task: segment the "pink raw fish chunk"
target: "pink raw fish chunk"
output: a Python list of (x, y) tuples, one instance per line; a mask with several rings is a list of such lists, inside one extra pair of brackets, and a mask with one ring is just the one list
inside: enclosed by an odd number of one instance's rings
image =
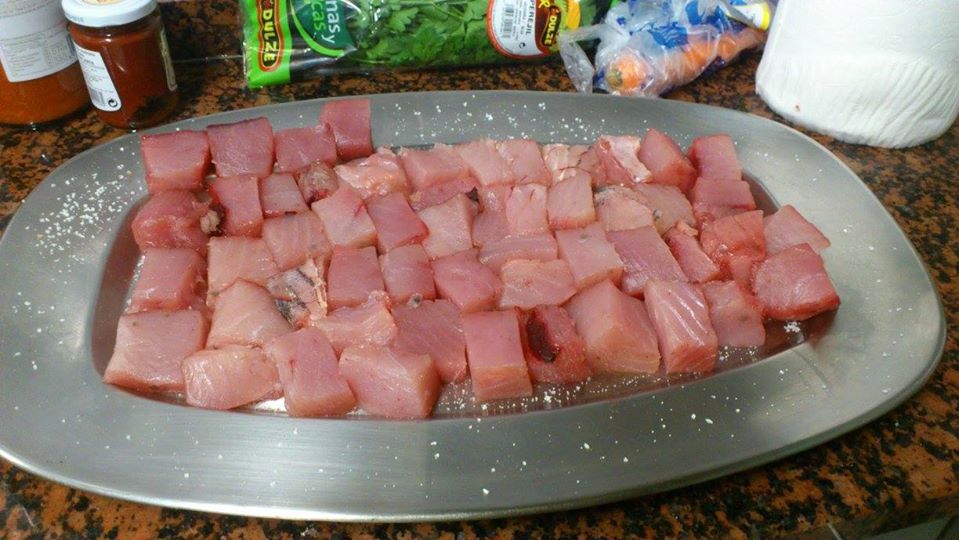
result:
[(599, 222), (583, 228), (555, 231), (560, 257), (568, 263), (574, 278), (577, 288), (582, 289), (606, 279), (619, 283), (623, 273), (623, 263), (612, 244), (608, 240)]
[(688, 232), (680, 227), (675, 227), (667, 232), (665, 238), (671, 252), (690, 281), (696, 283), (703, 283), (719, 279), (721, 271), (718, 265), (712, 261), (702, 249), (694, 235), (696, 230), (686, 227)]
[(439, 205), (429, 207), (418, 212), (419, 217), (429, 230), (428, 235), (423, 241), (423, 245), (431, 259), (442, 257), (468, 249), (473, 246), (471, 233), (474, 208), (473, 203), (464, 195), (460, 194)]
[(314, 322), (315, 326), (322, 330), (337, 353), (352, 345), (362, 345), (366, 344), (387, 345), (392, 342), (397, 333), (397, 328), (388, 308), (389, 306), (385, 293), (373, 293), (365, 304), (355, 307), (345, 307), (332, 311), (325, 317)]
[(500, 240), (488, 243), (480, 250), (479, 261), (497, 272), (510, 260), (519, 259), (525, 259), (543, 261), (551, 261), (558, 258), (558, 248), (555, 238), (549, 233), (522, 236), (508, 236)]
[(521, 333), (528, 370), (533, 381), (551, 383), (566, 384), (584, 381), (590, 377), (591, 370), (586, 360), (586, 346), (582, 338), (576, 333), (573, 320), (563, 308), (556, 306), (540, 306), (527, 313), (521, 320)]
[(745, 181), (717, 181), (700, 178), (694, 185), (690, 192), (690, 199), (697, 211), (697, 219), (702, 222), (736, 213), (741, 209), (748, 210), (755, 209), (756, 205), (749, 184)]
[(367, 345), (347, 348), (341, 355), (339, 367), (340, 374), (347, 380), (357, 399), (360, 408), (372, 415), (387, 418), (429, 418), (439, 396), (441, 383), (430, 356), (401, 351), (390, 347)]
[(312, 260), (307, 260), (303, 265), (275, 275), (268, 280), (266, 286), (282, 316), (296, 328), (312, 326), (315, 321), (326, 316), (328, 309), (328, 302), (326, 288), (326, 283), (322, 275), (322, 267), (318, 268)]
[(552, 177), (543, 160), (541, 149), (535, 141), (522, 139), (512, 139), (498, 142), (498, 151), (508, 165), (516, 184), (522, 184), (533, 183), (547, 186), (552, 183)]
[(214, 309), (211, 328), (207, 341), (207, 348), (221, 348), (228, 345), (238, 345), (262, 347), (275, 337), (291, 332), (293, 329), (279, 312), (272, 297), (264, 288), (243, 280), (238, 280), (219, 295)]
[(584, 154), (588, 151), (588, 147), (583, 145), (548, 144), (542, 147), (543, 160), (551, 175), (553, 185), (565, 180), (573, 178), (585, 179), (587, 182), (591, 182), (591, 177), (588, 171), (581, 168), (581, 161)]
[(309, 212), (266, 219), (262, 228), (262, 238), (273, 257), (278, 271), (284, 271), (301, 265), (309, 259), (316, 260), (322, 267), (331, 255), (332, 247), (327, 239), (322, 222), (315, 213)]
[(204, 260), (196, 251), (186, 248), (153, 248), (145, 250), (141, 272), (132, 294), (130, 312), (158, 309), (184, 309), (198, 304), (200, 292), (205, 281), (206, 265)]
[(305, 203), (299, 188), (293, 176), (289, 174), (273, 174), (260, 181), (260, 198), (263, 214), (267, 217), (272, 217), (309, 211), (309, 209)]
[(500, 276), (503, 283), (503, 291), (499, 301), (499, 308), (515, 307), (528, 310), (540, 305), (558, 305), (563, 303), (575, 294), (577, 290), (572, 275), (566, 262), (561, 260), (555, 260), (547, 262), (523, 259), (517, 259), (508, 262), (501, 267)]
[(771, 256), (757, 266), (752, 282), (752, 289), (763, 306), (766, 316), (778, 320), (804, 320), (824, 312), (836, 309), (840, 303), (840, 299), (825, 269), (822, 258), (806, 244), (791, 247)]
[(263, 219), (263, 212), (260, 199), (258, 179), (253, 176), (220, 177), (210, 182), (209, 190), (214, 202), (224, 209), (224, 219), (220, 226), (227, 235), (236, 236), (260, 236)]
[(207, 331), (207, 323), (200, 311), (183, 310), (179, 311), (149, 311), (121, 316), (118, 325), (115, 349), (104, 374), (104, 382), (136, 390), (153, 392), (164, 391), (183, 391), (184, 385), (181, 364), (184, 358), (203, 348)]
[(211, 153), (217, 176), (226, 177), (251, 175), (260, 178), (266, 177), (273, 172), (274, 156), (274, 135), (269, 120), (263, 117), (229, 124), (209, 125), (207, 131)]
[(471, 198), (474, 196), (474, 191), (478, 185), (475, 179), (469, 176), (464, 176), (454, 180), (434, 185), (426, 189), (417, 191), (410, 195), (409, 200), (411, 208), (417, 212), (426, 208), (444, 203), (459, 194), (463, 194)]
[(549, 225), (547, 217), (547, 187), (537, 184), (528, 184), (514, 187), (509, 196), (506, 203), (506, 215), (509, 232), (513, 235), (523, 235), (544, 233), (549, 231)]
[(329, 127), (325, 125), (294, 128), (279, 131), (274, 134), (274, 138), (277, 166), (278, 171), (292, 173), (305, 169), (315, 162), (319, 161), (331, 165), (336, 164), (337, 158), (335, 139)]
[(634, 229), (655, 225), (654, 213), (642, 201), (642, 196), (630, 189), (619, 186), (609, 186), (596, 193), (594, 197), (596, 216), (606, 231), (616, 231)]
[(710, 372), (714, 370), (718, 351), (718, 339), (710, 318), (706, 300), (700, 288), (695, 285), (673, 281), (650, 280), (646, 285), (645, 290), (646, 307), (658, 337), (659, 346), (667, 373), (684, 372)]
[(659, 368), (660, 358), (656, 335), (646, 313), (642, 302), (623, 293), (608, 280), (604, 280), (580, 292), (570, 300), (566, 308), (575, 323), (576, 330), (585, 342), (587, 359), (593, 373), (652, 373)]
[(807, 244), (817, 253), (830, 246), (830, 242), (817, 227), (806, 220), (792, 205), (785, 205), (775, 213), (764, 218), (764, 233), (767, 255), (773, 255), (787, 248), (802, 244)]
[(320, 113), (319, 120), (320, 125), (328, 125), (334, 136), (337, 153), (340, 159), (345, 161), (370, 155), (373, 151), (371, 132), (371, 105), (369, 99), (363, 99), (352, 98), (332, 101), (326, 103)]
[(639, 159), (638, 155), (641, 144), (639, 137), (627, 136), (604, 136), (599, 138), (593, 147), (605, 172), (605, 183), (596, 185), (611, 185), (632, 186), (639, 183), (648, 182), (652, 179), (651, 173)]
[(710, 182), (737, 182), (742, 180), (742, 168), (738, 160), (732, 139), (728, 135), (721, 134), (717, 135), (705, 136), (695, 138), (689, 149), (689, 158), (697, 170), (699, 177)]
[(144, 205), (137, 211), (132, 224), (134, 238), (140, 250), (148, 248), (191, 248), (202, 254), (206, 253), (208, 235), (201, 230), (200, 220), (209, 210), (208, 203), (200, 203), (191, 192), (176, 190), (170, 190), (158, 193), (150, 197)]
[(683, 153), (681, 149), (670, 137), (655, 129), (650, 128), (641, 143), (638, 155), (639, 159), (649, 170), (652, 176), (651, 182), (659, 184), (674, 186), (686, 193), (693, 185), (697, 177), (697, 172), (690, 161)]
[(416, 304), (424, 300), (431, 300), (436, 298), (436, 292), (433, 279), (433, 273), (429, 258), (422, 246), (417, 244), (399, 247), (379, 257), (380, 263), (387, 291), (394, 304), (403, 304), (409, 302)]
[(415, 214), (404, 196), (399, 193), (392, 193), (385, 196), (372, 198), (366, 201), (367, 210), (377, 231), (377, 247), (381, 253), (386, 253), (398, 247), (421, 242), (429, 232), (426, 226), (419, 217)]
[(765, 343), (765, 329), (763, 323), (763, 308), (757, 299), (741, 285), (734, 281), (704, 283), (702, 288), (709, 307), (710, 317), (717, 335), (719, 345), (738, 347), (759, 347)]
[(395, 345), (398, 349), (431, 356), (439, 374), (444, 383), (459, 381), (465, 378), (467, 373), (466, 348), (460, 317), (460, 310), (448, 300), (423, 301), (419, 306), (399, 305), (392, 310), (398, 330)]
[(278, 393), (279, 383), (276, 365), (258, 349), (232, 346), (221, 350), (202, 350), (183, 360), (183, 374), (185, 381), (187, 403), (193, 406), (221, 410), (228, 410), (274, 396)]
[(372, 246), (364, 248), (354, 248), (343, 246), (337, 246), (333, 250), (327, 277), (328, 285), (328, 296), (330, 308), (335, 309), (346, 306), (355, 306), (365, 303), (373, 291), (385, 291), (385, 286), (375, 250)]
[(657, 230), (661, 235), (681, 222), (691, 227), (696, 225), (693, 209), (689, 201), (678, 188), (654, 183), (646, 183), (633, 186), (633, 190), (640, 195), (643, 203), (653, 212), (654, 224)]
[(607, 236), (623, 261), (625, 272), (622, 285), (624, 292), (632, 296), (642, 297), (645, 284), (649, 279), (687, 281), (685, 274), (665, 243), (653, 227), (644, 227), (639, 229), (609, 232)]
[(478, 189), (477, 193), (480, 206), (482, 211), (474, 218), (472, 233), (474, 246), (482, 247), (490, 243), (501, 239), (509, 235), (509, 226), (506, 214), (506, 203), (512, 189), (509, 185), (500, 184)]
[(375, 153), (368, 157), (351, 161), (348, 163), (336, 166), (334, 170), (340, 182), (350, 186), (364, 199), (377, 195), (385, 195), (391, 193), (398, 193), (409, 194), (410, 188), (406, 175), (400, 163), (399, 158), (388, 149), (380, 149)]
[(593, 196), (589, 177), (580, 176), (566, 179), (552, 185), (549, 189), (547, 199), (547, 210), (549, 225), (552, 229), (565, 229), (582, 227), (596, 221), (596, 210), (593, 203)]
[(332, 195), (324, 199), (314, 202), (311, 207), (321, 220), (328, 237), (332, 244), (356, 247), (370, 246), (376, 244), (376, 231), (373, 223), (362, 200), (353, 189), (347, 186), (342, 186)]
[(496, 306), (497, 299), (503, 289), (503, 284), (492, 270), (478, 261), (476, 249), (464, 251), (433, 260), (432, 264), (436, 288), (441, 297), (449, 299), (463, 312), (469, 312), (492, 309)]
[(356, 405), (356, 400), (346, 380), (339, 375), (337, 357), (329, 342), (321, 331), (315, 328), (304, 328), (295, 332), (281, 336), (271, 341), (263, 351), (276, 363), (280, 383), (283, 389), (286, 409), (291, 416), (305, 416), (310, 417), (343, 415), (351, 411)]
[(399, 154), (403, 167), (412, 186), (416, 190), (423, 190), (439, 184), (450, 182), (469, 175), (469, 169), (463, 160), (452, 147), (437, 143), (432, 149), (422, 150), (403, 148)]
[(463, 315), (462, 320), (467, 349), (467, 355), (473, 391), (479, 401), (532, 395), (532, 387), (523, 351), (516, 310), (482, 312)]
[(764, 259), (766, 255), (765, 241), (763, 229), (763, 215), (761, 209), (725, 217), (706, 223), (702, 226), (700, 238), (703, 250), (708, 256), (730, 275), (732, 275), (731, 261), (736, 258), (753, 262), (758, 262)]
[(333, 168), (322, 162), (315, 162), (296, 176), (297, 183), (304, 201), (309, 205), (316, 201), (327, 197), (336, 191), (340, 185)]
[(202, 188), (205, 175), (210, 163), (210, 149), (206, 132), (183, 130), (155, 135), (140, 135), (140, 145), (145, 171), (145, 179), (148, 191), (152, 194), (168, 190), (181, 190), (194, 191)]
[(266, 243), (262, 239), (243, 237), (212, 237), (210, 241), (208, 280), (209, 292), (213, 296), (225, 289), (238, 279), (244, 279), (262, 285), (272, 276), (280, 271), (276, 264)]
[(497, 184), (506, 184), (511, 185), (517, 183), (507, 161), (498, 151), (496, 142), (489, 139), (482, 139), (476, 141), (460, 144), (454, 148), (457, 153), (466, 164), (470, 173), (481, 185), (486, 186)]

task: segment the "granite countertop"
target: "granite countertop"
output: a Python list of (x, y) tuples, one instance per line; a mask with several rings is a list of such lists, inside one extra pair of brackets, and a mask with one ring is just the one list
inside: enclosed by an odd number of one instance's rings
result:
[[(747, 538), (793, 537), (812, 538), (855, 538), (957, 513), (959, 506), (959, 325), (957, 270), (959, 266), (959, 180), (954, 169), (959, 160), (959, 124), (945, 135), (932, 143), (906, 150), (887, 150), (844, 144), (820, 135), (811, 135), (842, 159), (872, 190), (917, 247), (942, 295), (949, 328), (944, 356), (936, 372), (922, 390), (892, 412), (866, 426), (810, 450), (748, 471), (679, 490), (581, 510), (508, 519), (430, 524), (384, 525), (295, 522), (214, 515), (135, 504), (67, 488), (24, 472), (0, 459), (0, 538), (134, 537), (139, 538), (273, 538), (369, 536), (382, 537), (564, 536), (617, 537), (626, 534), (651, 537), (676, 536)], [(251, 91), (244, 86), (239, 56), (226, 54), (217, 58), (177, 62), (182, 101), (175, 119), (273, 103), (327, 96), (388, 92), (459, 89), (509, 89), (572, 92), (560, 63), (426, 72), (385, 72), (361, 76), (333, 76), (317, 81)], [(100, 123), (92, 109), (59, 124), (35, 130), (0, 128), (0, 230), (4, 227), (28, 193), (55, 168), (78, 153), (124, 133)], [(190, 28), (191, 21), (208, 25), (171, 42), (179, 59), (211, 55), (211, 47), (222, 47), (224, 53), (236, 52), (228, 2), (213, 0), (206, 7), (188, 2), (164, 13), (171, 33)], [(718, 105), (779, 120), (753, 92), (753, 79), (759, 55), (751, 55), (735, 65), (670, 94), (668, 98)]]

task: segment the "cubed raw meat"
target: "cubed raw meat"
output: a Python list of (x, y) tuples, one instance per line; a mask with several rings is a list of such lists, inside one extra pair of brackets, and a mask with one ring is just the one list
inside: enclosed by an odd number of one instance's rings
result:
[(410, 187), (405, 173), (400, 163), (399, 158), (388, 149), (380, 149), (369, 157), (359, 159), (334, 167), (335, 172), (340, 182), (350, 186), (364, 199), (378, 195), (385, 195), (391, 193), (399, 193), (406, 194), (410, 193)]
[(305, 203), (297, 183), (291, 174), (276, 173), (260, 180), (260, 199), (263, 216), (273, 217), (304, 212), (310, 210)]
[(503, 283), (503, 290), (499, 302), (499, 308), (517, 307), (524, 310), (528, 310), (540, 305), (558, 305), (563, 303), (575, 294), (577, 290), (568, 265), (564, 260), (554, 260), (546, 262), (524, 259), (517, 259), (505, 263), (500, 270), (500, 278)]
[(327, 277), (328, 285), (328, 299), (330, 308), (335, 309), (346, 306), (355, 306), (365, 303), (373, 291), (386, 291), (375, 248), (371, 246), (363, 248), (354, 248), (346, 246), (336, 246), (333, 250)]
[(326, 316), (328, 309), (328, 301), (325, 281), (322, 274), (322, 266), (318, 267), (311, 259), (300, 266), (275, 275), (267, 281), (266, 287), (273, 298), (278, 310), (290, 324), (297, 328), (311, 326), (318, 320)]
[(693, 205), (693, 213), (700, 227), (709, 222), (726, 217), (746, 212), (747, 208), (727, 206), (719, 206), (702, 203), (697, 203)]
[(270, 252), (277, 267), (278, 271), (284, 271), (301, 265), (309, 259), (313, 259), (322, 267), (331, 255), (332, 247), (326, 236), (322, 222), (317, 215), (312, 212), (303, 213), (265, 219), (262, 229), (262, 238)]
[(721, 218), (704, 224), (701, 229), (700, 240), (704, 252), (725, 271), (730, 275), (729, 262), (732, 257), (741, 257), (756, 262), (763, 260), (766, 255), (763, 221), (763, 215), (761, 209)]
[(687, 278), (694, 283), (703, 283), (719, 279), (722, 272), (718, 265), (710, 259), (701, 247), (698, 240), (694, 235), (696, 231), (684, 225), (668, 230), (665, 236), (669, 248)]
[(381, 253), (386, 253), (398, 247), (421, 242), (430, 233), (421, 219), (414, 213), (406, 199), (401, 193), (392, 193), (381, 197), (374, 197), (367, 200), (365, 205), (377, 232), (377, 247)]
[(553, 184), (549, 189), (547, 199), (547, 211), (550, 229), (565, 229), (582, 227), (596, 221), (596, 210), (593, 203), (593, 197), (590, 179), (584, 176), (579, 176), (566, 179)]
[(685, 274), (665, 243), (652, 226), (632, 230), (608, 232), (607, 236), (614, 246), (624, 264), (624, 273), (622, 287), (627, 294), (642, 298), (645, 284), (649, 279), (687, 281)]
[(588, 183), (592, 180), (588, 172), (580, 168), (582, 156), (588, 151), (588, 147), (584, 145), (546, 144), (542, 149), (542, 154), (545, 165), (550, 172), (553, 185), (571, 178), (585, 179)]
[(710, 182), (737, 182), (742, 180), (742, 168), (737, 157), (734, 143), (728, 135), (718, 134), (719, 135), (704, 136), (694, 139), (688, 153), (690, 160), (697, 170), (698, 176)]
[(642, 141), (638, 137), (630, 136), (604, 136), (599, 138), (593, 147), (605, 172), (605, 182), (596, 185), (611, 185), (632, 186), (638, 183), (649, 182), (652, 177), (651, 173), (639, 159), (638, 155)]
[(347, 186), (341, 186), (334, 194), (324, 199), (312, 203), (311, 208), (318, 215), (322, 222), (328, 238), (333, 245), (341, 245), (355, 247), (362, 247), (376, 245), (376, 231), (373, 223), (362, 200), (353, 189)]
[(461, 144), (455, 147), (456, 152), (466, 164), (471, 174), (481, 185), (486, 186), (497, 184), (505, 184), (512, 185), (517, 182), (507, 161), (498, 151), (496, 142), (489, 139), (482, 139)]
[(238, 279), (244, 279), (264, 286), (269, 278), (280, 271), (264, 239), (244, 237), (212, 237), (210, 241), (208, 280), (209, 294), (214, 295), (225, 289)]
[[(733, 212), (737, 209), (751, 210), (757, 207), (748, 182), (743, 180), (735, 181), (717, 181), (704, 178), (699, 178), (694, 185), (689, 194), (690, 200), (693, 204), (694, 208), (699, 207), (698, 215), (709, 217), (720, 217)], [(706, 220), (701, 218), (700, 222)]]
[(276, 365), (258, 349), (232, 346), (221, 350), (208, 350), (198, 351), (184, 360), (182, 366), (185, 383), (186, 400), (189, 405), (218, 410), (228, 410), (258, 401), (278, 394), (280, 387)]
[(355, 307), (345, 307), (332, 311), (325, 317), (314, 322), (315, 326), (322, 330), (338, 354), (351, 345), (373, 344), (378, 345), (387, 345), (393, 341), (397, 333), (397, 329), (389, 309), (388, 299), (384, 293), (373, 293), (365, 304)]
[(404, 304), (408, 302), (415, 304), (425, 300), (431, 300), (436, 298), (436, 292), (433, 279), (433, 273), (429, 258), (424, 248), (419, 243), (406, 246), (399, 247), (379, 257), (384, 281), (391, 300), (395, 304)]
[(506, 207), (506, 214), (508, 229), (511, 235), (523, 235), (544, 233), (549, 231), (549, 225), (547, 217), (547, 187), (537, 184), (528, 184), (526, 185), (519, 185), (513, 188), (507, 200)]
[(286, 410), (291, 416), (310, 417), (343, 415), (351, 411), (356, 405), (356, 399), (346, 380), (339, 375), (337, 357), (330, 343), (318, 328), (304, 328), (295, 332), (281, 336), (271, 341), (263, 351), (276, 363), (280, 383), (282, 387)]
[(582, 289), (606, 279), (619, 283), (623, 273), (623, 262), (610, 242), (599, 223), (595, 223), (583, 228), (560, 230), (555, 233), (560, 257), (568, 263), (578, 289)]
[(697, 171), (678, 145), (668, 136), (658, 130), (650, 128), (640, 146), (638, 156), (641, 162), (645, 165), (652, 175), (651, 182), (666, 185), (673, 185), (685, 193), (691, 188), (697, 179)]
[(503, 284), (492, 270), (478, 261), (476, 250), (471, 249), (436, 259), (432, 261), (435, 285), (440, 296), (449, 299), (463, 312), (469, 312), (492, 309), (496, 306), (496, 302), (503, 289)]
[(339, 186), (339, 182), (332, 167), (323, 162), (315, 162), (296, 175), (297, 184), (299, 188), (304, 201), (309, 205), (316, 201), (327, 197), (335, 192)]
[(337, 158), (335, 139), (331, 130), (326, 124), (314, 126), (291, 128), (275, 132), (274, 138), (277, 166), (279, 172), (294, 173), (305, 169), (315, 162), (319, 161), (329, 165), (336, 164)]
[(217, 177), (209, 183), (209, 191), (215, 204), (223, 208), (224, 218), (220, 225), (221, 229), (229, 236), (259, 236), (264, 218), (260, 198), (258, 178), (254, 176)]
[(791, 205), (785, 205), (775, 213), (764, 218), (764, 236), (766, 244), (766, 251), (768, 255), (773, 255), (787, 248), (802, 244), (806, 244), (817, 253), (830, 246), (830, 242), (817, 227), (808, 221)]
[(130, 307), (131, 312), (159, 309), (175, 310), (188, 308), (202, 303), (199, 296), (205, 283), (206, 267), (205, 261), (196, 251), (186, 248), (152, 248), (145, 250), (140, 275), (133, 290)]
[(345, 161), (370, 155), (373, 151), (371, 131), (371, 104), (369, 99), (363, 98), (350, 98), (326, 102), (319, 115), (319, 123), (328, 125), (334, 136), (337, 153), (340, 159)]
[(705, 298), (699, 286), (675, 281), (663, 281), (654, 279), (647, 282), (645, 289), (645, 305), (658, 337), (659, 347), (667, 373), (686, 372), (710, 372), (715, 369), (718, 347), (718, 339), (710, 318)]
[(691, 227), (696, 226), (696, 221), (691, 204), (679, 189), (673, 186), (669, 186), (651, 183), (633, 185), (633, 190), (640, 195), (645, 205), (652, 210), (656, 230), (662, 235), (671, 228), (682, 222)]
[(800, 244), (783, 250), (765, 260), (757, 266), (752, 281), (752, 289), (763, 306), (766, 316), (778, 320), (804, 320), (824, 312), (836, 309), (840, 303), (840, 299), (826, 271), (822, 258), (806, 244)]
[(473, 244), (477, 247), (484, 247), (492, 243), (502, 239), (509, 235), (509, 227), (505, 212), (501, 211), (485, 210), (477, 214), (473, 220), (472, 235)]
[(460, 194), (439, 205), (432, 206), (419, 211), (418, 215), (429, 231), (427, 236), (422, 243), (431, 259), (442, 257), (473, 247), (471, 233), (474, 208), (473, 203), (464, 195)]
[(340, 358), (339, 372), (348, 382), (356, 397), (360, 408), (372, 415), (387, 418), (429, 418), (440, 393), (441, 382), (432, 361), (428, 355), (417, 354), (381, 346), (367, 345), (350, 347), (344, 350)]
[(557, 242), (551, 233), (543, 233), (534, 235), (520, 236), (507, 236), (500, 240), (488, 243), (482, 247), (479, 253), (479, 260), (483, 264), (498, 272), (506, 262), (516, 259), (525, 259), (543, 261), (557, 260), (558, 254)]
[(291, 332), (293, 328), (278, 310), (271, 295), (266, 289), (244, 280), (238, 280), (229, 287), (220, 293), (217, 299), (213, 314), (211, 327), (207, 340), (207, 348), (221, 348), (228, 345), (238, 345), (262, 347), (275, 337)]
[(210, 163), (210, 149), (206, 133), (201, 131), (184, 130), (153, 135), (140, 135), (140, 145), (145, 173), (145, 179), (148, 191), (152, 194), (168, 190), (178, 190), (195, 191), (203, 188), (203, 180)]
[(643, 203), (642, 196), (630, 189), (619, 186), (607, 186), (594, 195), (595, 210), (597, 218), (607, 232), (633, 229), (655, 225), (655, 220), (652, 210)]
[(161, 191), (150, 197), (137, 212), (132, 223), (132, 228), (135, 241), (141, 250), (149, 248), (190, 248), (206, 255), (208, 235), (201, 229), (200, 220), (209, 212), (209, 205), (198, 201), (191, 192), (178, 190)]
[(452, 181), (469, 175), (469, 170), (466, 164), (456, 151), (452, 147), (442, 144), (436, 144), (433, 148), (426, 150), (403, 148), (399, 154), (403, 167), (414, 190), (424, 190), (432, 186)]
[(120, 316), (114, 351), (104, 373), (104, 382), (136, 390), (153, 392), (168, 391), (183, 391), (184, 383), (181, 367), (183, 359), (204, 347), (207, 331), (207, 323), (200, 311), (190, 310), (168, 311), (156, 310)]
[(656, 335), (645, 311), (642, 302), (623, 293), (608, 280), (603, 280), (581, 291), (570, 300), (566, 308), (575, 323), (576, 332), (584, 339), (588, 364), (594, 373), (652, 373), (659, 369), (660, 359)]
[(531, 379), (536, 382), (567, 384), (584, 381), (591, 376), (591, 370), (586, 359), (586, 346), (584, 340), (576, 333), (573, 320), (565, 309), (557, 306), (539, 306), (521, 317), (521, 334), (525, 357)]
[(433, 301), (425, 301), (417, 306), (407, 305), (394, 306), (393, 313), (398, 330), (395, 346), (399, 349), (430, 356), (433, 360), (441, 379), (445, 383), (463, 380), (467, 375), (466, 346), (460, 316), (460, 310), (450, 301), (442, 299)]
[(409, 198), (409, 202), (412, 209), (417, 212), (426, 208), (444, 203), (459, 194), (464, 194), (469, 198), (474, 199), (475, 191), (478, 185), (475, 179), (470, 176), (464, 176), (454, 180), (434, 185), (426, 189), (414, 192)]
[(738, 347), (759, 347), (765, 343), (765, 330), (763, 322), (763, 309), (761, 304), (746, 288), (734, 281), (705, 283), (702, 287), (709, 308), (710, 318), (718, 338), (719, 345)]
[(552, 183), (552, 177), (543, 160), (542, 154), (539, 146), (535, 141), (523, 139), (512, 139), (499, 142), (497, 149), (508, 165), (517, 184), (537, 183), (547, 186)]
[(473, 392), (478, 400), (485, 401), (504, 398), (528, 396), (532, 394), (532, 387), (523, 351), (516, 310), (471, 313), (463, 315), (462, 320)]
[(213, 162), (218, 177), (246, 176), (250, 175), (260, 178), (266, 177), (273, 172), (274, 158), (274, 137), (272, 127), (268, 119), (262, 117), (229, 124), (210, 125), (206, 128)]

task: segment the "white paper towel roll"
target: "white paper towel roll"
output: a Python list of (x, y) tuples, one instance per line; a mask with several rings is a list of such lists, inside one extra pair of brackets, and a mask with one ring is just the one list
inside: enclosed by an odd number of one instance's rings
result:
[(849, 142), (888, 147), (913, 146), (936, 138), (949, 128), (959, 113), (959, 0), (780, 0), (756, 78), (757, 92), (772, 109), (789, 120)]

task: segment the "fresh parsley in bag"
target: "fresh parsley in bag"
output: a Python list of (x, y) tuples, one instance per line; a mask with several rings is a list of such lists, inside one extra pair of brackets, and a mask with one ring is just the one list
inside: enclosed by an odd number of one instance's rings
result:
[(364, 71), (380, 68), (412, 68), (481, 65), (544, 57), (557, 52), (557, 39), (560, 32), (597, 22), (609, 6), (611, 0), (240, 0), (243, 23), (245, 73), (251, 87), (305, 80), (333, 71)]

